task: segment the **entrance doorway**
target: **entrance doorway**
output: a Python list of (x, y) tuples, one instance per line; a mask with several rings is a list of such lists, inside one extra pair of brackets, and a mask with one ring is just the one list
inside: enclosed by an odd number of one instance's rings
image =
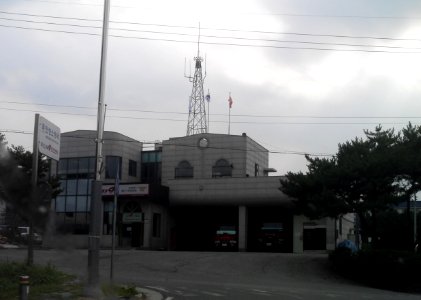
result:
[(326, 250), (326, 228), (322, 227), (313, 227), (308, 228), (304, 228), (303, 235), (303, 249), (306, 250)]
[(141, 247), (143, 244), (144, 226), (143, 222), (144, 218), (140, 205), (137, 201), (131, 201), (126, 203), (123, 207), (121, 218), (121, 222), (122, 228), (121, 232), (122, 242), (122, 246)]

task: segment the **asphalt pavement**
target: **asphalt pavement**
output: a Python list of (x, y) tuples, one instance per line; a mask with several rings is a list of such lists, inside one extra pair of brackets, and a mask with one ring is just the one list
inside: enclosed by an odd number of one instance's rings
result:
[[(116, 250), (115, 255), (115, 281), (119, 283), (134, 284), (154, 293), (154, 300), (209, 299), (316, 299), (421, 299), (421, 295), (409, 294), (371, 288), (357, 284), (342, 278), (331, 272), (328, 263), (326, 253), (310, 253), (300, 254), (278, 253), (199, 252), (146, 251), (134, 250)], [(87, 250), (35, 250), (35, 262), (40, 264), (51, 263), (61, 270), (78, 276), (86, 279), (87, 260)], [(102, 281), (109, 281), (110, 259), (110, 250), (102, 250), (100, 258), (100, 275)], [(23, 249), (0, 249), (0, 260), (24, 260), (27, 252)]]

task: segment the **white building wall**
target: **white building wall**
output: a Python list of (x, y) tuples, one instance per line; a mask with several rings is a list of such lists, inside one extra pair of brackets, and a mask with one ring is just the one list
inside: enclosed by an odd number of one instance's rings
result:
[[(127, 183), (140, 181), (140, 170), (142, 143), (128, 137), (119, 133), (106, 131), (104, 133), (103, 156), (105, 166), (105, 160), (106, 156), (118, 156), (122, 157), (122, 167), (121, 172), (122, 176), (121, 181)], [(80, 130), (61, 134), (61, 139), (60, 157), (63, 158), (86, 157), (91, 157), (95, 156), (96, 150), (96, 132), (88, 130)], [(129, 165), (129, 160), (137, 161), (137, 177), (128, 176)], [(114, 179), (108, 180), (105, 179), (105, 167), (101, 176), (105, 182), (114, 182)]]
[(268, 160), (269, 158), (268, 154), (268, 150), (263, 147), (253, 140), (247, 137), (247, 145), (246, 170), (246, 174), (251, 177), (255, 176), (255, 165), (257, 164), (259, 167), (259, 174), (256, 176), (264, 176), (264, 169), (268, 167)]
[[(217, 160), (222, 159), (226, 159), (232, 166), (232, 177), (244, 177), (248, 176), (253, 177), (255, 174), (255, 164), (259, 164), (260, 172), (259, 176), (263, 176), (263, 169), (268, 168), (268, 150), (244, 134), (240, 136), (220, 134), (199, 134), (195, 135), (176, 138), (172, 138), (163, 142), (162, 163), (162, 179), (163, 185), (167, 184), (168, 180), (174, 179), (175, 173), (175, 169), (181, 161), (186, 160), (194, 167), (194, 179), (212, 178), (212, 168)], [(200, 148), (198, 145), (200, 138), (206, 138), (209, 142), (208, 148)]]

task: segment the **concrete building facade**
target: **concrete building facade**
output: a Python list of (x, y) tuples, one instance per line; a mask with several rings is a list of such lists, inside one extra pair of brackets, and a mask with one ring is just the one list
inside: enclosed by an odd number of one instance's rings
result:
[[(347, 234), (339, 235), (339, 220), (326, 219), (312, 220), (294, 214), (292, 201), (280, 191), (280, 176), (268, 176), (274, 169), (269, 166), (269, 151), (246, 135), (231, 135), (206, 133), (168, 139), (151, 151), (142, 151), (142, 143), (117, 133), (106, 132), (104, 146), (103, 233), (102, 246), (110, 246), (112, 200), (117, 165), (119, 165), (121, 188), (133, 191), (119, 194), (118, 203), (118, 246), (123, 247), (133, 247), (145, 249), (193, 250), (277, 251), (294, 252), (331, 249)], [(57, 171), (65, 188), (54, 202), (55, 224), (59, 231), (71, 234), (73, 240), (81, 247), (86, 246), (89, 221), (89, 185), (93, 177), (91, 165), (95, 151), (95, 132), (81, 130), (62, 134), (61, 157)], [(54, 238), (58, 239), (64, 235), (60, 234)]]
[[(117, 173), (120, 183), (117, 211), (117, 218), (118, 246), (125, 247), (165, 248), (167, 239), (165, 225), (168, 202), (168, 190), (160, 185), (148, 184), (141, 184), (141, 159), (142, 143), (121, 134), (113, 132), (104, 132), (102, 176), (103, 180), (102, 227), (102, 246), (107, 247), (111, 246), (113, 200)], [(95, 171), (96, 135), (95, 131), (78, 130), (61, 134), (60, 160), (56, 168), (56, 172), (60, 179), (62, 191), (53, 202), (54, 220), (55, 234), (46, 235), (45, 244), (50, 246), (66, 244), (69, 239), (74, 247), (87, 247), (89, 228), (91, 186)]]

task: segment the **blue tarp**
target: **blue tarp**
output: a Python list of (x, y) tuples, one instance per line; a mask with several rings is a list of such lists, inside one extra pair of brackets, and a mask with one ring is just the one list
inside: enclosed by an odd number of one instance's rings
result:
[(358, 250), (355, 244), (355, 243), (350, 240), (345, 240), (341, 242), (340, 242), (337, 247), (340, 248), (345, 248), (350, 249), (352, 253), (356, 253)]

